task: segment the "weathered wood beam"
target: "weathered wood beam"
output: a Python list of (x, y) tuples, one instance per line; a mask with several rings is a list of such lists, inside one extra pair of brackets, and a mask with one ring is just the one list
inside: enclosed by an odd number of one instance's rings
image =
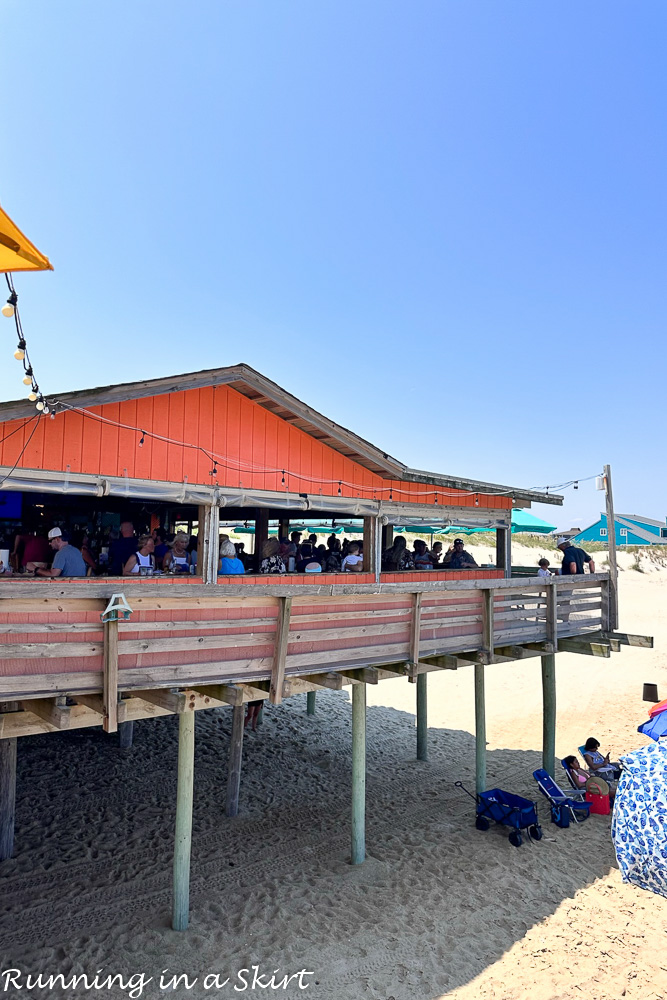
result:
[[(330, 672), (325, 673), (308, 674), (299, 679), (307, 682), (318, 687), (334, 690), (341, 690), (343, 686), (344, 680), (340, 673)], [(290, 681), (293, 679), (290, 676)]]
[(372, 667), (363, 667), (352, 669), (338, 671), (342, 676), (361, 683), (377, 684), (379, 679), (377, 669)]
[(517, 660), (539, 656), (540, 651), (526, 647), (522, 645), (507, 645), (495, 647), (495, 655), (504, 659)]
[(164, 709), (172, 714), (179, 714), (192, 709), (193, 705), (190, 704), (190, 700), (186, 692), (178, 692), (154, 689), (132, 692), (135, 696), (151, 704)]
[(558, 651), (570, 652), (580, 654), (609, 658), (611, 653), (610, 645), (605, 642), (587, 641), (582, 638), (567, 637), (558, 639)]
[(71, 708), (57, 705), (55, 699), (32, 699), (21, 702), (21, 708), (25, 711), (30, 711), (46, 722), (57, 730), (66, 730), (70, 729), (71, 721)]
[(421, 627), (421, 616), (422, 594), (418, 592), (413, 595), (413, 600), (410, 643), (410, 660), (407, 665), (411, 669), (408, 675), (410, 683), (416, 683), (416, 679), (418, 675), (418, 669)]
[(241, 686), (233, 684), (208, 684), (204, 685), (197, 685), (195, 689), (201, 695), (232, 706), (242, 705), (244, 700), (244, 692)]
[(654, 648), (654, 637), (650, 636), (626, 633), (615, 631), (606, 631), (602, 630), (599, 634), (605, 642), (612, 638), (623, 645), (633, 646), (645, 648)]

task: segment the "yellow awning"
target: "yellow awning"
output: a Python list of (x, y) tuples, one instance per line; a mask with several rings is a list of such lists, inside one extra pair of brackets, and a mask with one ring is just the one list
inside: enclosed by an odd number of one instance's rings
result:
[(0, 207), (0, 273), (9, 272), (44, 270), (53, 268), (47, 257), (42, 254), (24, 235)]

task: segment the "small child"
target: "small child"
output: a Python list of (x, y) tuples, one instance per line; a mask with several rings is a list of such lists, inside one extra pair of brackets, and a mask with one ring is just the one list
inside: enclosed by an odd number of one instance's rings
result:
[(363, 556), (359, 554), (360, 548), (359, 544), (356, 542), (351, 542), (348, 549), (348, 553), (342, 561), (341, 571), (361, 572), (363, 563)]
[(542, 577), (549, 578), (552, 574), (549, 569), (550, 563), (548, 559), (544, 558), (539, 560), (538, 576)]

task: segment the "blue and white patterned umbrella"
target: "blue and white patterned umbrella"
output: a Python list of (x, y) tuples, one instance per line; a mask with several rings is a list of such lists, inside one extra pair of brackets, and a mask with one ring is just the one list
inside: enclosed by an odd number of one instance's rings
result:
[(661, 740), (622, 757), (623, 768), (615, 799), (612, 823), (612, 837), (623, 880), (661, 895), (667, 897), (667, 741)]

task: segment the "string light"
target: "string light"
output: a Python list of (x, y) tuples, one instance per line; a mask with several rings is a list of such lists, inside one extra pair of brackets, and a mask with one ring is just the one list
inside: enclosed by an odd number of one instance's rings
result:
[(12, 274), (6, 273), (6, 279), (10, 294), (5, 304), (0, 311), (8, 318), (14, 318), (18, 341), (17, 347), (14, 353), (14, 358), (22, 363), (24, 371), (23, 384), (32, 388), (27, 398), (32, 402), (38, 401), (37, 408), (41, 411), (52, 414), (53, 408), (41, 392), (35, 377), (33, 368), (30, 362), (26, 340), (24, 336), (17, 302), (18, 297), (13, 285)]
[(141, 433), (141, 437), (139, 441), (139, 447), (143, 447), (145, 439), (145, 433), (142, 429)]
[(12, 290), (5, 305), (4, 304), (1, 310), (3, 316), (10, 318), (14, 316), (17, 300), (17, 296), (16, 292)]

